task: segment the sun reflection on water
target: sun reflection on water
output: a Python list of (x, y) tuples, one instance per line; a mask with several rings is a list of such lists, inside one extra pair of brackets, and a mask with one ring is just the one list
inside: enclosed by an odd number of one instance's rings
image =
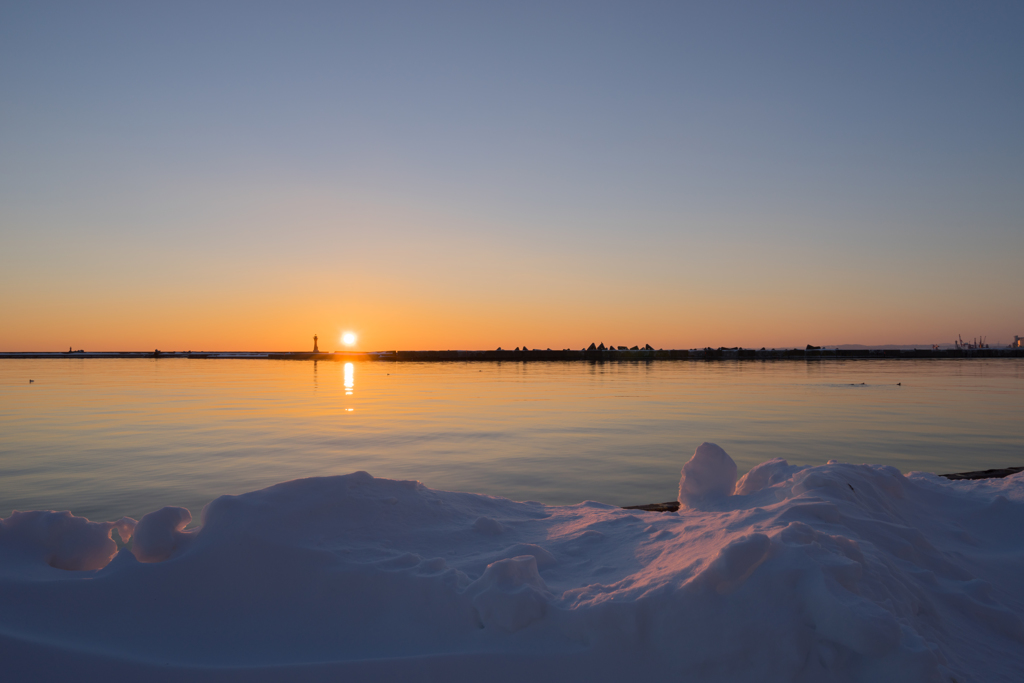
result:
[(354, 364), (350, 362), (344, 364), (344, 379), (345, 395), (352, 395), (354, 386)]

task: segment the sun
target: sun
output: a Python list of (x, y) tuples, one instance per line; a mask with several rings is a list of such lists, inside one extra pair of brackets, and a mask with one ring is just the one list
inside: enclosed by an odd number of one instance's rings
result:
[(351, 332), (344, 332), (341, 339), (343, 344), (347, 346), (353, 346), (356, 342), (356, 335)]

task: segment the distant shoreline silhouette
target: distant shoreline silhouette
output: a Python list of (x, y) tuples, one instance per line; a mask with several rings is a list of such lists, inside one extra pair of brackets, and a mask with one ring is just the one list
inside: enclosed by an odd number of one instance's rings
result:
[(919, 347), (913, 348), (847, 348), (825, 347), (750, 349), (740, 347), (691, 349), (655, 349), (651, 346), (615, 347), (593, 344), (583, 349), (532, 349), (517, 347), (513, 350), (427, 350), (351, 351), (320, 352), (314, 336), (314, 351), (160, 351), (89, 352), (82, 350), (59, 352), (0, 352), (0, 359), (54, 359), (74, 357), (80, 359), (148, 358), (179, 359), (358, 360), (402, 362), (463, 361), (614, 361), (711, 360), (806, 360), (907, 359), (1024, 358), (1024, 348), (1001, 347), (980, 349)]

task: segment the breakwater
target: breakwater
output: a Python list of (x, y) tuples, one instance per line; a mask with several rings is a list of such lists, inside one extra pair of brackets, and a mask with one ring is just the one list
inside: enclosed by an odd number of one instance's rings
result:
[(958, 349), (784, 349), (706, 348), (702, 349), (598, 349), (576, 350), (527, 349), (505, 350), (397, 350), (392, 351), (315, 353), (309, 352), (166, 352), (162, 351), (136, 352), (1, 352), (0, 359), (126, 359), (135, 358), (168, 359), (305, 360), (324, 361), (431, 362), (454, 361), (501, 361), (524, 362), (547, 361), (571, 361), (766, 360), (933, 359), (1002, 358), (1024, 358), (1024, 348)]

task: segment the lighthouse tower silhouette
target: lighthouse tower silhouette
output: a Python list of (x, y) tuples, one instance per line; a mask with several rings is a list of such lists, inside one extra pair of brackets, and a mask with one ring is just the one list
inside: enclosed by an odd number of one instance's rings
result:
[(318, 353), (319, 352), (318, 347), (318, 339), (317, 335), (314, 335), (313, 340), (314, 338), (314, 347), (313, 351), (314, 353)]

